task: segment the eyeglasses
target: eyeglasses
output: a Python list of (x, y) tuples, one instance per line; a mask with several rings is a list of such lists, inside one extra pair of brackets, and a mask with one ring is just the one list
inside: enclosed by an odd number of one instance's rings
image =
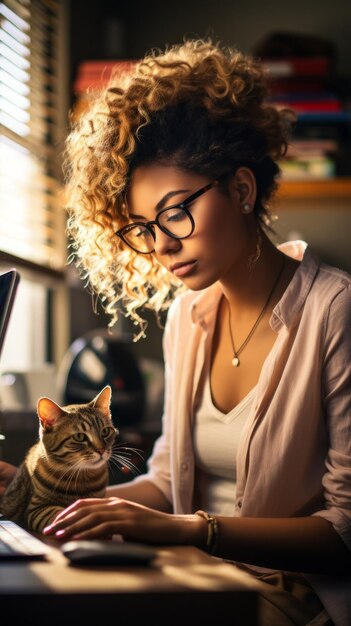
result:
[(182, 202), (162, 209), (157, 215), (155, 220), (146, 222), (134, 222), (123, 227), (114, 233), (121, 238), (124, 243), (138, 253), (147, 254), (154, 252), (155, 248), (154, 244), (156, 240), (155, 225), (165, 234), (175, 239), (184, 239), (190, 236), (194, 232), (195, 224), (193, 217), (187, 207), (198, 198), (213, 187), (218, 184), (218, 181), (213, 181), (192, 194)]

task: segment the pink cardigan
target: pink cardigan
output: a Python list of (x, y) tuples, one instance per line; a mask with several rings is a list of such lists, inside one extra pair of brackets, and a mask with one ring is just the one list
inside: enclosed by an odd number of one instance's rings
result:
[[(351, 551), (351, 277), (344, 272), (321, 263), (307, 247), (305, 254), (301, 242), (280, 247), (289, 255), (303, 259), (286, 291), (274, 310), (270, 322), (277, 335), (275, 343), (263, 366), (257, 388), (256, 401), (242, 434), (237, 457), (237, 494), (235, 508), (237, 516), (282, 517), (317, 515), (329, 520)], [(206, 336), (213, 331), (216, 311), (221, 293), (220, 285), (216, 284), (202, 292), (187, 292), (175, 300), (170, 309), (164, 335), (165, 377), (166, 388), (162, 435), (157, 441), (150, 459), (147, 477), (161, 490), (173, 505), (174, 513), (192, 513), (194, 462), (192, 442), (193, 409), (201, 373), (206, 356)], [(336, 626), (351, 626), (351, 582), (324, 576), (308, 575), (309, 579)]]

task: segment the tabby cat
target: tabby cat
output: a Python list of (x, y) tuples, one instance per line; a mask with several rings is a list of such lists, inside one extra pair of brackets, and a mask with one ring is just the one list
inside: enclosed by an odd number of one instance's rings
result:
[(0, 513), (30, 530), (39, 533), (55, 518), (58, 513), (79, 498), (104, 497), (109, 475), (108, 464), (118, 431), (113, 425), (110, 412), (111, 386), (106, 386), (91, 402), (83, 404), (73, 404), (61, 407), (49, 398), (43, 397), (38, 400), (37, 411), (40, 423), (39, 428), (39, 439), (29, 450), (23, 462), (18, 469), (14, 478), (0, 501)]

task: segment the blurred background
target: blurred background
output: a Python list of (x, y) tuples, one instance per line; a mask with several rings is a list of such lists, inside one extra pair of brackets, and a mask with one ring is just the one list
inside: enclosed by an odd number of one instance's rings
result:
[(282, 170), (282, 180), (275, 205), (277, 242), (302, 238), (326, 261), (350, 272), (351, 206), (351, 0), (270, 1), (269, 6), (259, 0), (248, 2), (229, 0), (178, 0), (175, 4), (151, 0), (146, 3), (98, 0), (6, 0), (0, 3), (0, 273), (14, 266), (20, 271), (21, 280), (0, 363), (1, 428), (5, 438), (1, 454), (16, 463), (37, 432), (37, 419), (33, 419), (38, 396), (48, 395), (59, 402), (88, 401), (107, 382), (113, 386), (113, 413), (126, 438), (143, 448), (147, 455), (160, 428), (163, 386), (162, 363), (162, 330), (151, 313), (144, 313), (148, 321), (147, 338), (132, 342), (134, 328), (122, 318), (111, 336), (106, 332), (107, 320), (99, 305), (95, 305), (73, 266), (67, 263), (62, 152), (70, 115), (78, 116), (89, 104), (88, 92), (101, 87), (114, 64), (138, 60), (149, 50), (180, 42), (186, 37), (208, 37), (260, 57), (271, 73), (271, 100), (278, 106), (290, 105), (299, 116), (295, 134)]

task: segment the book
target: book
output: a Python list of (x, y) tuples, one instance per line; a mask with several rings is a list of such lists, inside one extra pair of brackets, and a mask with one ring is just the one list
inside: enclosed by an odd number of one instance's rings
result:
[(343, 109), (341, 101), (336, 95), (329, 93), (325, 93), (321, 92), (317, 93), (307, 93), (305, 92), (300, 94), (286, 94), (286, 93), (275, 96), (271, 96), (270, 101), (274, 106), (281, 107), (287, 107), (297, 112), (339, 112)]
[(327, 155), (334, 155), (338, 152), (339, 144), (336, 140), (323, 138), (299, 139), (298, 138), (292, 140), (288, 146), (287, 157), (296, 158), (315, 157), (319, 157)]
[(263, 65), (272, 78), (300, 77), (304, 76), (321, 77), (325, 77), (329, 76), (333, 68), (332, 60), (328, 57), (318, 56), (320, 57), (291, 57), (269, 58), (262, 58)]
[(92, 61), (88, 60), (79, 64), (76, 78), (74, 82), (73, 89), (75, 94), (80, 95), (90, 90), (98, 90), (108, 83), (112, 76), (118, 74), (127, 73), (134, 67), (137, 62), (136, 60), (98, 60)]
[(306, 155), (297, 159), (293, 158), (286, 158), (279, 163), (282, 177), (283, 180), (310, 180), (332, 178), (336, 176), (336, 166), (334, 160), (326, 156), (310, 156)]

